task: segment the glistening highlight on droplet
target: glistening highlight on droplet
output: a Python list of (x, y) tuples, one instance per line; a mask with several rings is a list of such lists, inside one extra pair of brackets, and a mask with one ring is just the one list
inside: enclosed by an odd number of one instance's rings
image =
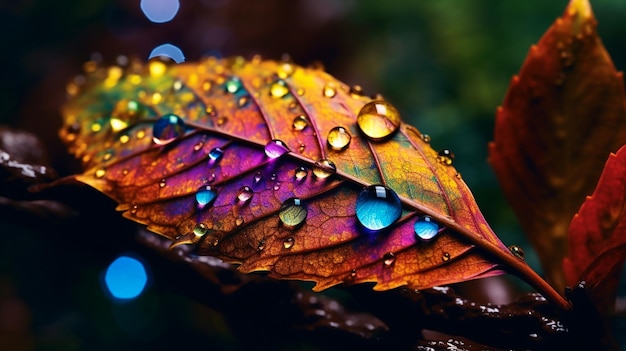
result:
[(373, 185), (364, 188), (359, 194), (356, 201), (356, 213), (357, 219), (362, 226), (371, 231), (378, 231), (387, 228), (400, 218), (402, 212), (402, 208), (400, 200), (397, 194), (391, 189), (383, 185)]
[(441, 230), (439, 224), (434, 221), (430, 216), (420, 216), (414, 224), (414, 231), (417, 238), (421, 240), (427, 241), (433, 239)]
[(128, 300), (136, 298), (144, 291), (148, 278), (146, 270), (142, 262), (135, 258), (127, 256), (120, 256), (111, 263), (106, 270), (104, 280), (106, 288), (113, 298), (118, 299)]
[(176, 15), (180, 7), (180, 4), (178, 0), (141, 0), (140, 7), (145, 16), (152, 22), (157, 23), (163, 23), (171, 21)]
[(185, 124), (183, 120), (176, 115), (172, 114), (166, 114), (156, 121), (153, 126), (153, 140), (155, 144), (162, 145), (166, 144), (172, 141), (181, 136), (185, 133)]
[(185, 57), (181, 49), (174, 45), (169, 43), (168, 43), (157, 46), (153, 49), (149, 55), (149, 59), (160, 56), (169, 58), (176, 62), (176, 63), (180, 63), (185, 62)]

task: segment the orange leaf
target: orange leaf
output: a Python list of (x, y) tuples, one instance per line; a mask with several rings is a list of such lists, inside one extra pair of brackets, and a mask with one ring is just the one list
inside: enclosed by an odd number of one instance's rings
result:
[(567, 285), (574, 286), (580, 281), (585, 281), (594, 302), (602, 313), (609, 313), (614, 309), (617, 287), (626, 255), (626, 148), (622, 147), (615, 155), (611, 154), (605, 166), (595, 191), (583, 204), (571, 223), (569, 231), (569, 252), (563, 263)]
[(537, 251), (549, 281), (559, 289), (565, 288), (561, 263), (566, 253), (566, 234), (570, 220), (596, 183), (607, 155), (626, 143), (626, 119), (625, 96), (621, 72), (617, 73), (596, 32), (596, 23), (587, 0), (572, 0), (563, 15), (547, 31), (536, 46), (532, 47), (518, 76), (513, 78), (503, 104), (498, 110), (495, 131), (495, 140), (490, 146), (490, 160), (504, 191), (519, 219), (524, 230)]
[(351, 88), (320, 70), (308, 69), (285, 62), (235, 59), (219, 60), (211, 58), (201, 63), (166, 67), (157, 60), (144, 67), (135, 62), (123, 74), (118, 67), (101, 68), (89, 75), (81, 93), (65, 106), (65, 127), (60, 133), (76, 156), (82, 159), (87, 170), (76, 178), (115, 199), (125, 216), (174, 241), (172, 245), (197, 244), (197, 252), (240, 264), (242, 272), (267, 271), (274, 277), (315, 281), (318, 290), (342, 283), (375, 282), (375, 289), (389, 289), (404, 285), (417, 290), (501, 273), (502, 266), (525, 277), (553, 298), (560, 299), (524, 263), (509, 252), (487, 225), (466, 185), (452, 166), (452, 155), (435, 152), (417, 129), (403, 123), (393, 105), (363, 96), (359, 88)]

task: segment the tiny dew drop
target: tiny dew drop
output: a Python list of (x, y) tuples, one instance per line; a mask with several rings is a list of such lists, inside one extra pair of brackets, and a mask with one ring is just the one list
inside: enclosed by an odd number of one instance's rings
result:
[(238, 107), (244, 107), (249, 102), (250, 98), (246, 95), (247, 96), (242, 96), (239, 98), (237, 103)]
[(301, 131), (305, 129), (308, 125), (308, 121), (306, 117), (303, 115), (299, 115), (294, 118), (292, 126), (294, 131)]
[(317, 178), (324, 179), (336, 173), (336, 168), (335, 164), (331, 161), (327, 159), (322, 159), (318, 161), (314, 165), (313, 169), (313, 173)]
[(525, 256), (525, 254), (522, 248), (516, 245), (513, 245), (508, 247), (511, 253), (515, 256), (521, 260), (524, 260)]
[(304, 167), (298, 167), (295, 171), (295, 179), (299, 181), (303, 181), (307, 176), (308, 174), (308, 170)]
[(204, 142), (200, 141), (199, 142), (195, 144), (193, 149), (195, 150), (193, 151), (197, 151), (201, 150), (204, 145)]
[(164, 188), (166, 185), (166, 179), (164, 178), (160, 180), (159, 186), (160, 188)]
[(270, 95), (274, 98), (281, 98), (285, 96), (289, 93), (289, 89), (285, 81), (281, 80), (277, 80), (277, 81), (273, 83), (270, 87)]
[(265, 239), (261, 239), (258, 244), (257, 246), (257, 250), (260, 251), (264, 250), (266, 243)]
[(306, 208), (302, 204), (301, 200), (298, 198), (290, 198), (285, 201), (282, 204), (279, 211), (279, 217), (283, 225), (289, 228), (294, 228), (302, 224), (305, 220), (307, 216), (308, 212)]
[(193, 232), (196, 237), (201, 237), (205, 235), (208, 231), (208, 228), (206, 224), (202, 223), (199, 223), (194, 227)]
[(299, 96), (303, 96), (305, 94), (305, 90), (303, 88), (299, 88), (296, 90), (296, 94)]
[(238, 92), (242, 87), (243, 86), (241, 80), (237, 77), (234, 76), (229, 78), (229, 79), (225, 81), (224, 86), (226, 91), (233, 94)]
[(207, 103), (205, 110), (205, 111), (210, 117), (214, 117), (217, 115), (217, 111), (214, 105), (208, 104)]
[(276, 181), (277, 177), (277, 174), (276, 173), (272, 173), (270, 176), (270, 180), (272, 181)]
[(364, 188), (359, 194), (356, 201), (356, 213), (357, 219), (362, 226), (371, 231), (377, 231), (387, 228), (400, 218), (402, 212), (402, 208), (400, 200), (397, 194), (391, 189), (383, 185), (372, 185)]
[(254, 179), (254, 183), (257, 184), (262, 180), (262, 173), (259, 171), (258, 170), (255, 174)]
[(353, 278), (355, 278), (357, 274), (357, 273), (356, 269), (352, 269), (350, 273), (350, 276)]
[(155, 144), (162, 145), (166, 144), (172, 141), (181, 136), (185, 133), (185, 123), (181, 118), (174, 114), (166, 114), (160, 118), (154, 123), (153, 128), (153, 140)]
[(286, 62), (279, 65), (277, 72), (278, 77), (282, 78), (283, 79), (287, 78), (293, 74), (295, 70), (295, 69), (294, 65), (288, 62)]
[(448, 149), (444, 149), (438, 152), (437, 160), (441, 163), (445, 165), (452, 165), (454, 157), (454, 154)]
[(198, 209), (202, 209), (212, 204), (212, 202), (217, 198), (217, 193), (211, 186), (207, 185), (202, 187), (198, 189), (195, 195), (196, 203)]
[(221, 148), (217, 147), (211, 149), (208, 155), (210, 164), (214, 164), (218, 162), (223, 156), (224, 152)]
[(445, 262), (449, 261), (451, 257), (449, 253), (448, 252), (444, 252), (442, 256), (442, 260)]
[(272, 140), (265, 145), (265, 153), (269, 158), (274, 159), (275, 159), (289, 152), (289, 150), (285, 144), (285, 143), (280, 140)]
[(242, 225), (243, 225), (244, 221), (244, 218), (241, 216), (237, 216), (235, 220), (235, 225), (238, 227)]
[(247, 186), (243, 186), (238, 190), (237, 195), (237, 200), (240, 202), (244, 203), (249, 201), (253, 196), (253, 192), (251, 188)]
[(422, 134), (421, 137), (422, 141), (428, 144), (431, 142), (431, 138), (430, 135), (426, 134)]
[(289, 248), (293, 247), (295, 241), (293, 237), (289, 237), (285, 239), (284, 239), (283, 243), (283, 247), (286, 249), (291, 249)]
[(362, 87), (359, 85), (354, 85), (350, 88), (349, 92), (351, 95), (356, 96), (363, 96), (364, 94)]
[(281, 183), (277, 181), (273, 187), (273, 191), (274, 190), (276, 191), (280, 189)]
[(218, 126), (222, 126), (227, 123), (228, 119), (226, 116), (221, 116), (223, 117), (219, 117), (216, 122)]
[(387, 252), (383, 257), (383, 263), (385, 267), (388, 267), (394, 264), (396, 259), (394, 252)]
[(96, 178), (103, 178), (105, 176), (106, 172), (106, 170), (102, 168), (100, 168), (96, 170), (95, 173)]
[(333, 98), (336, 94), (337, 92), (334, 84), (332, 83), (328, 83), (324, 86), (323, 91), (323, 96), (329, 98)]
[(414, 224), (414, 231), (417, 238), (421, 240), (426, 241), (433, 239), (441, 230), (439, 224), (434, 221), (430, 216), (425, 215), (418, 218)]
[(344, 150), (349, 144), (351, 140), (351, 136), (345, 128), (337, 126), (331, 129), (328, 134), (327, 139), (328, 146), (332, 149), (337, 151)]
[(303, 153), (305, 149), (305, 145), (304, 143), (300, 143), (298, 149), (299, 152), (302, 153)]
[(388, 137), (398, 129), (401, 123), (401, 119), (399, 113), (394, 106), (387, 102), (382, 100), (374, 100), (364, 105), (359, 112), (357, 116), (357, 123), (360, 129), (365, 135), (374, 140), (379, 140)]

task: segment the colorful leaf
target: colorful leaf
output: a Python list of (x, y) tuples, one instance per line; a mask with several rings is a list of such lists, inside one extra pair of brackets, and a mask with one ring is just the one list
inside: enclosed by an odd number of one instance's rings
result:
[(617, 153), (610, 156), (594, 192), (583, 204), (571, 223), (569, 231), (569, 252), (563, 263), (567, 285), (574, 286), (580, 281), (585, 281), (589, 293), (601, 312), (608, 313), (614, 309), (617, 288), (626, 254), (626, 148), (622, 147)]
[(516, 271), (559, 300), (523, 262), (511, 254), (487, 225), (466, 185), (452, 166), (450, 155), (435, 152), (418, 130), (403, 123), (394, 107), (385, 101), (366, 98), (358, 87), (349, 87), (320, 70), (303, 68), (287, 62), (210, 58), (201, 63), (169, 66), (154, 60), (146, 68), (135, 62), (124, 72), (120, 67), (100, 68), (89, 74), (84, 88), (65, 106), (65, 126), (60, 133), (72, 152), (83, 161), (87, 171), (76, 178), (115, 199), (126, 217), (147, 225), (149, 229), (172, 240), (173, 246), (195, 243), (199, 254), (214, 256), (240, 265), (241, 272), (268, 271), (272, 277), (315, 281), (317, 291), (341, 283), (376, 282), (375, 289), (389, 289), (404, 285), (418, 289), (500, 274), (499, 266)]
[(587, 0), (572, 0), (561, 18), (557, 19), (536, 46), (532, 47), (518, 76), (514, 77), (502, 106), (498, 109), (495, 131), (495, 140), (490, 146), (490, 160), (504, 191), (519, 219), (524, 230), (537, 251), (548, 279), (557, 289), (565, 288), (561, 263), (566, 253), (566, 236), (569, 222), (596, 183), (607, 155), (626, 143), (626, 119), (625, 96), (621, 72), (617, 73), (596, 32), (596, 22)]

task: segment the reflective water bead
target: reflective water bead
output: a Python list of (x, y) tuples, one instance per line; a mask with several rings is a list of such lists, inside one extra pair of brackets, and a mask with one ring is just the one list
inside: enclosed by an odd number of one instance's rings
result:
[(217, 115), (217, 111), (214, 105), (208, 104), (207, 103), (205, 110), (205, 111), (209, 116), (214, 117)]
[(323, 91), (323, 96), (327, 97), (328, 98), (333, 98), (336, 94), (337, 93), (335, 85), (332, 83), (328, 83), (324, 86)]
[(253, 196), (253, 192), (251, 188), (247, 186), (243, 186), (238, 190), (237, 194), (237, 198), (239, 202), (248, 202)]
[(314, 165), (313, 169), (313, 173), (317, 178), (324, 179), (336, 173), (336, 168), (335, 164), (331, 161), (327, 159), (322, 159), (318, 161)]
[(452, 165), (454, 157), (454, 154), (448, 149), (444, 149), (438, 152), (437, 160), (441, 163), (447, 165)]
[(383, 263), (385, 267), (388, 267), (395, 263), (396, 258), (394, 253), (392, 252), (387, 252), (383, 257)]
[(270, 179), (271, 181), (275, 181), (277, 179), (277, 175), (276, 173), (272, 173), (270, 176)]
[(164, 188), (166, 185), (166, 180), (164, 177), (159, 183), (159, 187), (162, 188)]
[(437, 223), (429, 216), (422, 216), (418, 218), (414, 224), (414, 231), (417, 238), (421, 240), (427, 241), (433, 238), (439, 233), (441, 229), (438, 223)]
[(96, 178), (103, 178), (105, 176), (106, 172), (106, 170), (102, 168), (100, 168), (96, 170), (95, 173)]
[(174, 114), (166, 114), (160, 118), (154, 123), (153, 128), (153, 140), (155, 144), (162, 145), (166, 144), (172, 141), (181, 136), (185, 133), (185, 123), (181, 118)]
[(220, 117), (219, 117), (216, 122), (217, 122), (217, 125), (220, 126), (224, 125), (228, 121), (228, 117), (224, 116)]
[(304, 130), (308, 125), (308, 121), (306, 117), (303, 115), (299, 115), (294, 118), (292, 126), (293, 128), (293, 130), (300, 131)]
[(240, 107), (243, 107), (248, 103), (250, 99), (249, 96), (241, 96), (238, 100), (237, 104), (239, 108)]
[(266, 243), (265, 239), (261, 239), (258, 244), (257, 246), (257, 250), (260, 251), (264, 250)]
[(224, 86), (226, 91), (233, 94), (238, 92), (243, 86), (241, 80), (237, 77), (234, 76), (225, 81)]
[(244, 218), (241, 216), (237, 216), (235, 220), (235, 224), (238, 228), (240, 226), (244, 223)]
[(449, 261), (451, 257), (449, 253), (448, 252), (444, 252), (442, 256), (442, 260), (445, 262)]
[(289, 93), (289, 89), (285, 81), (281, 80), (277, 80), (277, 81), (273, 83), (270, 87), (270, 95), (274, 98), (281, 98), (285, 96)]
[(198, 223), (194, 228), (193, 231), (194, 235), (200, 237), (205, 235), (208, 231), (209, 230), (206, 224), (202, 223)]
[(350, 88), (349, 93), (354, 96), (363, 96), (364, 94), (362, 87), (359, 85), (355, 85)]
[(300, 181), (304, 180), (307, 176), (308, 174), (308, 170), (304, 167), (298, 167), (295, 171), (295, 179), (299, 181)]
[(283, 240), (283, 247), (286, 249), (291, 249), (289, 248), (293, 247), (295, 241), (293, 237), (289, 237)]
[(197, 207), (201, 209), (211, 204), (217, 197), (217, 193), (212, 187), (207, 185), (202, 187), (198, 189), (195, 195)]
[(421, 137), (422, 141), (423, 141), (428, 144), (429, 143), (431, 142), (431, 139), (430, 135), (426, 134), (421, 134)]
[(195, 150), (193, 151), (198, 151), (202, 149), (204, 145), (204, 142), (200, 141), (199, 142), (195, 144), (193, 149)]
[(223, 156), (224, 152), (221, 148), (217, 147), (211, 149), (208, 155), (210, 164), (214, 164), (218, 162)]
[(396, 131), (399, 127), (401, 123), (400, 114), (393, 105), (385, 101), (379, 100), (374, 100), (364, 105), (359, 112), (357, 116), (357, 123), (361, 131), (370, 138), (375, 140), (379, 140), (387, 137)]
[(280, 189), (281, 183), (277, 181), (273, 187), (273, 191), (274, 190), (276, 191)]
[(277, 72), (278, 77), (282, 79), (286, 79), (294, 73), (295, 69), (294, 65), (288, 62), (286, 62), (279, 65)]
[(397, 194), (391, 189), (383, 185), (372, 185), (364, 188), (358, 195), (356, 203), (356, 213), (357, 219), (362, 226), (370, 230), (375, 231), (387, 228), (400, 218), (402, 212), (402, 208), (400, 200)]
[(511, 253), (518, 258), (522, 260), (524, 260), (525, 256), (525, 254), (522, 248), (516, 245), (513, 245), (508, 247)]
[(345, 128), (337, 126), (331, 129), (328, 134), (327, 139), (328, 146), (332, 149), (337, 151), (344, 150), (349, 144), (351, 140), (351, 136)]
[(127, 142), (131, 139), (130, 138), (128, 135), (124, 134), (119, 137), (119, 139), (120, 143), (124, 144), (129, 143)]
[(279, 157), (289, 152), (289, 150), (285, 144), (285, 143), (280, 140), (273, 140), (269, 142), (268, 142), (265, 147), (265, 153), (269, 158), (274, 159)]
[(285, 201), (282, 204), (279, 211), (279, 217), (281, 221), (286, 227), (293, 228), (298, 226), (302, 224), (305, 220), (307, 216), (308, 212), (306, 208), (302, 204), (301, 200), (298, 198), (290, 198)]

